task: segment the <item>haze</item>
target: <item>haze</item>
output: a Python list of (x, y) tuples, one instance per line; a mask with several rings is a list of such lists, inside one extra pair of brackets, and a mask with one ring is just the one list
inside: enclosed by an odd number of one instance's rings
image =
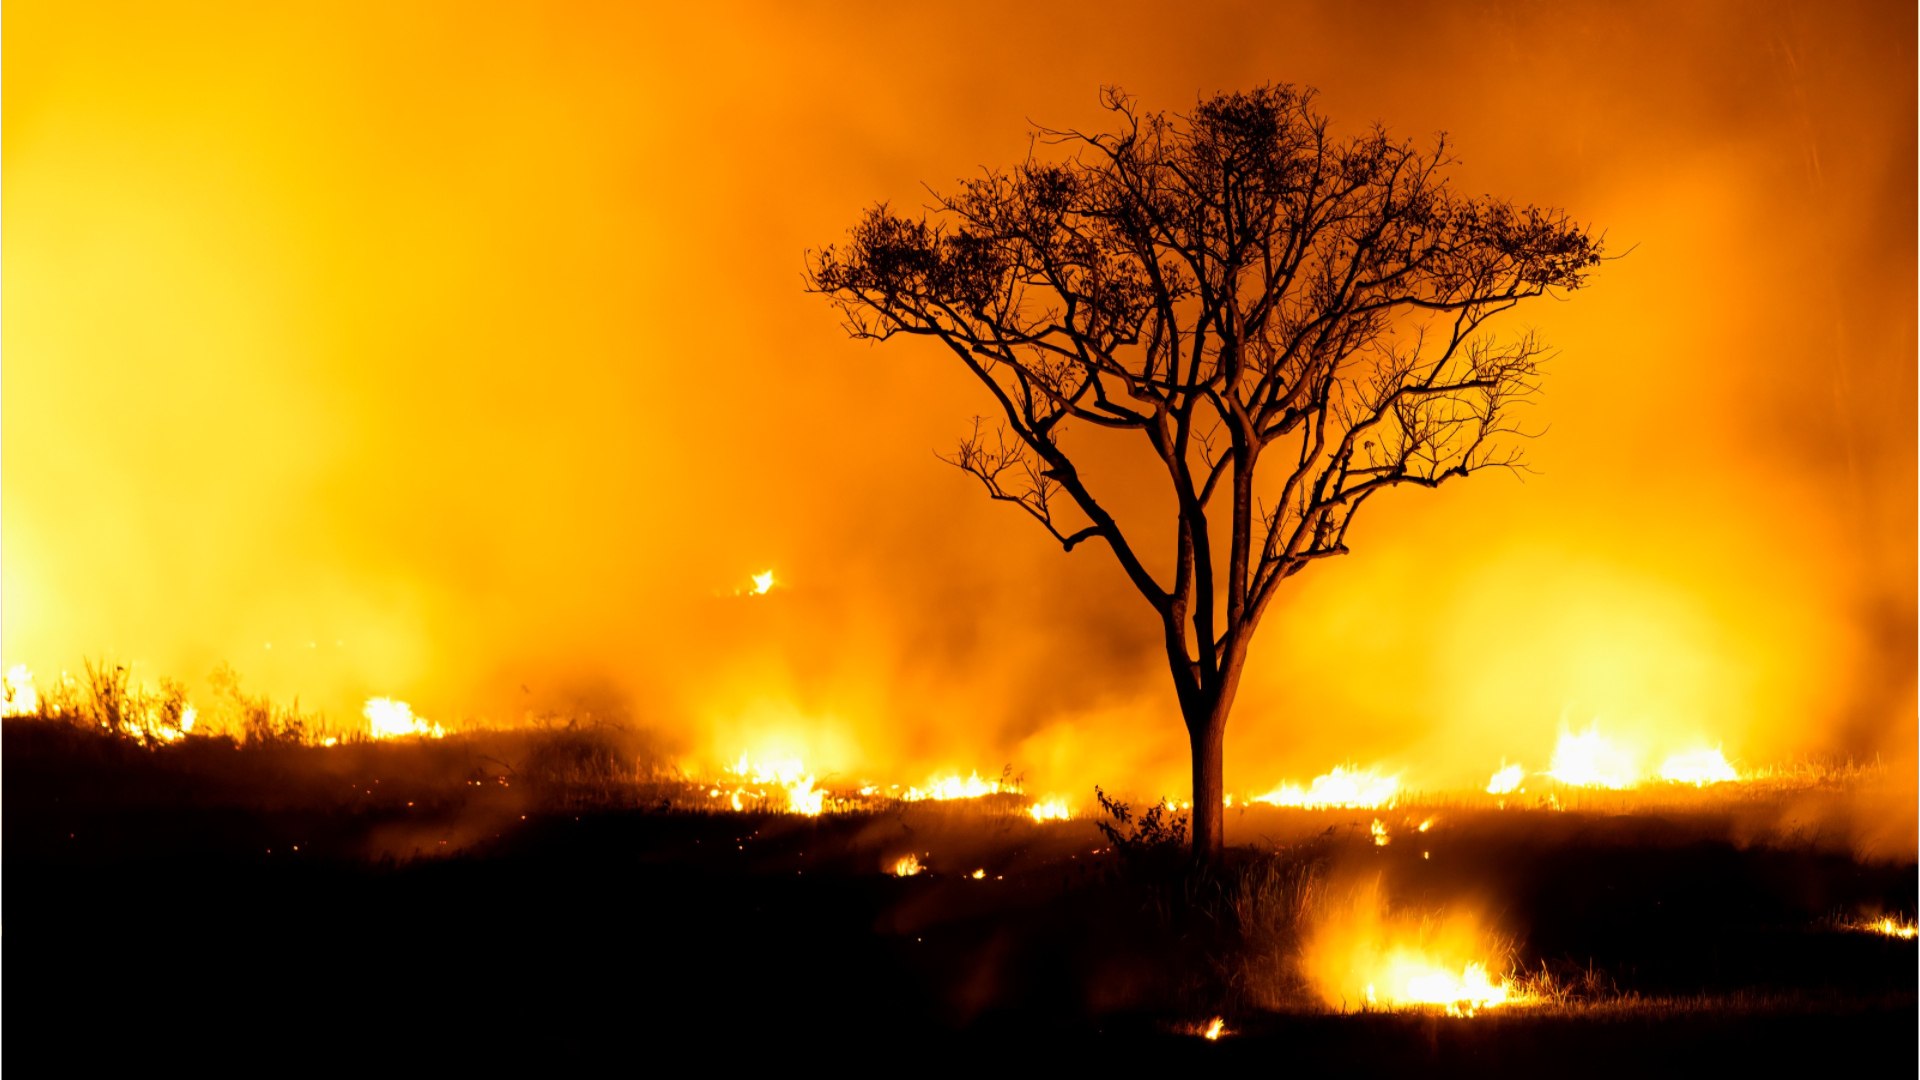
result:
[[(655, 729), (673, 752), (715, 761), (763, 744), (845, 773), (1017, 768), (1037, 787), (1184, 791), (1187, 754), (1150, 617), (1103, 550), (1067, 554), (934, 456), (991, 404), (931, 348), (849, 342), (828, 303), (801, 291), (802, 252), (835, 241), (871, 201), (917, 206), (925, 190), (1026, 155), (1030, 124), (1097, 126), (1099, 86), (1117, 83), (1154, 109), (1273, 79), (1315, 86), (1337, 129), (1450, 134), (1462, 189), (1562, 207), (1606, 230), (1613, 261), (1571, 302), (1518, 313), (1556, 347), (1526, 481), (1498, 475), (1379, 501), (1349, 539), (1354, 554), (1303, 573), (1265, 624), (1228, 736), (1228, 790), (1254, 791), (1346, 761), (1403, 768), (1414, 786), (1481, 782), (1502, 756), (1542, 762), (1563, 724), (1694, 737), (1752, 764), (1823, 754), (1911, 763), (1915, 736), (1915, 11), (1904, 3), (1671, 4), (1255, 4), (1175, 17), (1162, 4), (1000, 5), (909, 14), (884, 3), (829, 13), (790, 5), (435, 7), (8, 4), (4, 50), (3, 584), (5, 661), (54, 672), (103, 655), (194, 683), (229, 662), (250, 688), (352, 718), (367, 695), (394, 695), (452, 726), (591, 712)], [(770, 567), (773, 592), (740, 597)]]

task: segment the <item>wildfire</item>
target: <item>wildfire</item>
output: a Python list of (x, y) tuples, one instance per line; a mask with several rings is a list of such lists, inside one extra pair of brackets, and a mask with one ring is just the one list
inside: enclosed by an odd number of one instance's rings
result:
[(1370, 825), (1370, 829), (1373, 845), (1381, 847), (1387, 846), (1390, 842), (1390, 838), (1387, 828), (1380, 819), (1375, 818)]
[(441, 726), (414, 715), (409, 703), (383, 697), (369, 698), (363, 707), (363, 716), (368, 720), (370, 737), (376, 740), (418, 736), (438, 739), (444, 737), (445, 731)]
[(1867, 922), (1851, 924), (1850, 929), (1903, 939), (1912, 940), (1920, 935), (1920, 926), (1893, 916), (1884, 916), (1878, 919)]
[(1492, 776), (1485, 789), (1488, 794), (1499, 795), (1511, 794), (1520, 790), (1526, 774), (1524, 768), (1518, 764), (1508, 765), (1503, 761), (1502, 765)]
[(1053, 820), (1069, 820), (1072, 814), (1065, 801), (1058, 798), (1049, 798), (1043, 801), (1036, 802), (1028, 807), (1028, 813), (1037, 823)]
[(1739, 780), (1739, 775), (1725, 758), (1720, 748), (1701, 749), (1670, 756), (1660, 765), (1659, 776), (1666, 781), (1701, 786)]
[(1635, 786), (1641, 779), (1637, 756), (1600, 733), (1596, 724), (1589, 726), (1585, 732), (1562, 732), (1553, 754), (1547, 774), (1563, 783), (1575, 786), (1623, 789)]
[(1450, 1016), (1472, 1016), (1481, 1009), (1522, 1002), (1521, 993), (1495, 974), (1488, 958), (1501, 955), (1497, 942), (1470, 912), (1390, 911), (1378, 875), (1326, 889), (1315, 899), (1301, 952), (1302, 974), (1326, 1005), (1345, 1011), (1361, 1008), (1441, 1008)]
[[(826, 791), (815, 786), (815, 778), (798, 758), (756, 762), (743, 753), (736, 762), (722, 771), (740, 781), (758, 788), (778, 788), (785, 794), (786, 812), (804, 816), (819, 816), (825, 809)], [(736, 786), (731, 792), (716, 788), (709, 793), (712, 797), (725, 799), (735, 811), (743, 810), (746, 801), (759, 801), (767, 797), (767, 792)]]
[(813, 778), (809, 776), (787, 786), (788, 812), (805, 816), (818, 816), (824, 810), (825, 791), (815, 788)]
[(197, 711), (193, 705), (183, 705), (174, 726), (163, 723), (150, 723), (143, 729), (147, 737), (166, 743), (178, 742), (191, 733), (197, 720)]
[(1512, 990), (1504, 980), (1491, 978), (1483, 964), (1469, 961), (1458, 973), (1416, 953), (1398, 950), (1388, 955), (1380, 981), (1367, 984), (1366, 998), (1369, 1005), (1406, 1006), (1441, 1005), (1449, 1016), (1474, 1016), (1478, 1010), (1505, 1004), (1512, 998)]
[(904, 878), (921, 874), (923, 868), (917, 856), (913, 854), (907, 854), (895, 860), (892, 867), (893, 876)]
[(34, 716), (39, 712), (39, 698), (34, 686), (33, 674), (25, 664), (17, 664), (7, 670), (1, 682), (4, 687), (4, 702), (0, 702), (0, 716)]
[(1310, 808), (1391, 808), (1399, 787), (1399, 775), (1382, 776), (1374, 769), (1360, 770), (1349, 767), (1337, 766), (1329, 773), (1316, 777), (1306, 789), (1289, 782), (1250, 801), (1280, 806)]
[(906, 801), (973, 799), (989, 795), (1004, 793), (1019, 794), (1018, 786), (1000, 781), (986, 781), (981, 779), (976, 771), (963, 780), (955, 774), (931, 780), (926, 788), (911, 787), (900, 797)]
[[(1567, 785), (1621, 790), (1637, 787), (1651, 779), (1700, 787), (1739, 780), (1740, 775), (1727, 760), (1719, 747), (1693, 749), (1666, 757), (1650, 775), (1639, 766), (1643, 755), (1601, 733), (1595, 723), (1582, 732), (1563, 732), (1558, 740), (1547, 775)], [(1502, 794), (1507, 792), (1494, 790), (1505, 770), (1488, 786), (1489, 793)]]

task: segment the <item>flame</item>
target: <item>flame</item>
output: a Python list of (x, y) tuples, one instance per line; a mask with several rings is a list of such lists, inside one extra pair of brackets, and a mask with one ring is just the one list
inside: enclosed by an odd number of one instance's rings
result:
[(769, 569), (761, 573), (751, 575), (752, 587), (752, 595), (765, 595), (771, 590), (775, 583), (773, 570)]
[(4, 702), (0, 704), (0, 716), (37, 716), (39, 709), (39, 699), (34, 685), (33, 674), (26, 664), (17, 664), (7, 670), (1, 682), (4, 686)]
[(1667, 756), (1651, 775), (1641, 768), (1642, 753), (1601, 733), (1596, 722), (1580, 733), (1562, 731), (1547, 774), (1564, 784), (1620, 790), (1636, 787), (1652, 779), (1701, 787), (1741, 779), (1720, 748), (1698, 748)]
[(1028, 813), (1037, 823), (1052, 820), (1069, 820), (1072, 814), (1064, 799), (1051, 797), (1043, 801), (1036, 802), (1028, 807)]
[(1365, 991), (1369, 1006), (1384, 1004), (1388, 1006), (1441, 1005), (1449, 1016), (1474, 1016), (1478, 1010), (1505, 1004), (1512, 998), (1512, 991), (1505, 981), (1490, 978), (1484, 964), (1469, 961), (1458, 973), (1414, 952), (1396, 950), (1388, 956), (1383, 974), (1377, 982), (1370, 982)]
[(1641, 778), (1637, 755), (1600, 733), (1596, 722), (1580, 733), (1562, 731), (1553, 754), (1547, 774), (1563, 783), (1575, 786), (1608, 788), (1618, 790), (1636, 786)]
[(1380, 819), (1374, 818), (1370, 826), (1370, 831), (1374, 845), (1381, 847), (1387, 846), (1390, 841), (1388, 830)]
[(415, 736), (443, 739), (445, 732), (441, 726), (414, 715), (408, 703), (384, 697), (367, 699), (362, 711), (369, 724), (370, 737), (376, 740)]
[(797, 815), (810, 816), (818, 816), (823, 812), (825, 792), (814, 787), (814, 779), (809, 776), (788, 786), (788, 811)]
[(1200, 1033), (1202, 1038), (1212, 1041), (1216, 1041), (1223, 1035), (1228, 1033), (1225, 1028), (1223, 1018), (1215, 1016)]
[(1488, 958), (1499, 954), (1494, 940), (1471, 913), (1389, 912), (1379, 876), (1324, 890), (1315, 901), (1302, 943), (1301, 964), (1308, 983), (1328, 1006), (1344, 1011), (1365, 1008), (1441, 1007), (1450, 1016), (1473, 1016), (1478, 1010), (1521, 1001), (1521, 993), (1493, 974)]
[(1316, 777), (1306, 789), (1287, 782), (1272, 791), (1251, 800), (1278, 806), (1313, 808), (1370, 808), (1392, 807), (1399, 785), (1399, 775), (1382, 776), (1374, 769), (1360, 770), (1350, 767), (1337, 766), (1329, 773)]
[(1739, 775), (1726, 759), (1719, 747), (1712, 749), (1697, 749), (1668, 757), (1660, 766), (1659, 775), (1661, 779), (1676, 783), (1685, 783), (1701, 786), (1739, 780)]
[(915, 854), (907, 854), (895, 860), (892, 867), (893, 876), (905, 878), (917, 875), (922, 872), (923, 868)]
[[(741, 782), (761, 788), (778, 788), (785, 793), (786, 812), (806, 816), (817, 816), (824, 812), (826, 804), (826, 791), (815, 786), (815, 778), (799, 759), (789, 758), (756, 762), (743, 753), (734, 764), (722, 770)], [(711, 797), (725, 799), (736, 812), (742, 810), (748, 800), (758, 801), (767, 797), (769, 793), (737, 786), (732, 791), (726, 791), (716, 788), (709, 792)]]
[(171, 725), (164, 722), (154, 723), (150, 717), (143, 728), (146, 737), (165, 743), (173, 743), (185, 739), (191, 732), (197, 720), (198, 712), (191, 704), (183, 706), (175, 724)]
[(1492, 776), (1485, 789), (1488, 794), (1499, 795), (1510, 794), (1520, 790), (1526, 774), (1522, 766), (1517, 764), (1509, 765), (1503, 761), (1502, 765)]
[(1911, 922), (1891, 916), (1884, 916), (1878, 919), (1867, 922), (1851, 924), (1850, 929), (1873, 933), (1903, 939), (1911, 940), (1920, 935), (1920, 927)]
[(927, 788), (910, 787), (901, 798), (906, 801), (971, 799), (999, 793), (1018, 793), (1017, 786), (996, 781), (983, 781), (976, 771), (963, 780), (955, 774), (930, 780)]

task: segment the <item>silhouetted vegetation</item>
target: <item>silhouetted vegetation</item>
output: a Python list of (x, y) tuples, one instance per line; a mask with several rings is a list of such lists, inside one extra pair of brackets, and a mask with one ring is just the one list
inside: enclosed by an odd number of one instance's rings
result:
[[(1490, 322), (1527, 300), (1579, 290), (1601, 259), (1601, 240), (1562, 212), (1457, 192), (1445, 179), (1452, 162), (1444, 137), (1424, 151), (1377, 128), (1347, 139), (1334, 137), (1311, 92), (1282, 84), (1204, 98), (1187, 114), (1146, 111), (1118, 89), (1102, 93), (1112, 129), (1095, 132), (1039, 130), (1028, 160), (935, 195), (931, 214), (912, 217), (875, 205), (842, 242), (809, 255), (809, 286), (834, 301), (854, 338), (926, 337), (941, 344), (991, 395), (994, 426), (977, 419), (947, 461), (978, 479), (989, 497), (1019, 507), (1067, 551), (1096, 540), (1112, 553), (1157, 620), (1193, 754), (1194, 854), (1211, 859), (1221, 854), (1224, 731), (1251, 641), (1282, 582), (1318, 560), (1346, 554), (1349, 531), (1365, 503), (1395, 486), (1434, 487), (1481, 470), (1522, 468), (1517, 410), (1539, 391), (1545, 347), (1529, 333), (1497, 339)], [(1127, 482), (1162, 487), (1176, 530), (1164, 563), (1146, 553), (1077, 463), (1085, 449), (1062, 438), (1069, 428), (1132, 432), (1162, 466)]]
[[(37, 992), (8, 1002), (15, 1054), (74, 1044), (101, 1013), (71, 1005), (104, 999), (155, 1003), (114, 1013), (115, 1045), (148, 1061), (279, 1051), (289, 1017), (367, 1016), (329, 1029), (325, 1046), (356, 1060), (399, 1041), (436, 1061), (590, 1060), (652, 1040), (754, 1036), (786, 1051), (840, 1045), (851, 1025), (871, 1048), (1064, 1044), (1091, 1061), (1113, 1052), (1131, 1063), (1193, 1053), (1193, 1021), (1225, 1015), (1236, 1042), (1311, 1068), (1364, 1060), (1383, 1068), (1499, 1060), (1541, 1069), (1575, 1047), (1616, 1068), (1650, 1053), (1717, 1054), (1725, 1065), (1792, 1053), (1787, 1037), (1829, 1036), (1859, 1047), (1911, 1046), (1913, 943), (1845, 930), (1861, 914), (1913, 911), (1913, 863), (1876, 864), (1800, 835), (1764, 842), (1754, 825), (1821, 796), (1819, 788), (1635, 812), (1402, 806), (1393, 823), (1437, 812), (1443, 823), (1419, 842), (1375, 846), (1364, 813), (1253, 808), (1235, 816), (1232, 858), (1201, 868), (1185, 859), (1178, 815), (1161, 802), (1141, 811), (1101, 789), (1104, 817), (1042, 824), (998, 803), (899, 803), (812, 818), (727, 810), (690, 779), (675, 780), (641, 734), (600, 724), (319, 745), (195, 736), (162, 745), (67, 719), (4, 722), (6, 868), (34, 888), (9, 891), (10, 976)], [(1388, 1013), (1328, 1014), (1300, 974), (1304, 936), (1353, 873), (1391, 882), (1396, 910), (1418, 915), (1497, 896), (1501, 955), (1535, 1004), (1466, 1021)], [(896, 879), (888, 867), (911, 852), (924, 872)], [(182, 1021), (181, 1009), (222, 1017), (218, 1028)]]

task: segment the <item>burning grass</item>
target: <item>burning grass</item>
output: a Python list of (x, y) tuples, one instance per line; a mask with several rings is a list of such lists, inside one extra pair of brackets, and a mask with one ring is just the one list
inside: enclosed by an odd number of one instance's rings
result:
[[(354, 912), (409, 907), (408, 950), (444, 935), (447, 957), (492, 944), (536, 910), (549, 921), (520, 944), (526, 955), (553, 956), (545, 940), (578, 927), (581, 954), (713, 976), (710, 986), (677, 978), (646, 1008), (662, 1018), (784, 970), (831, 978), (833, 1009), (889, 1018), (900, 1030), (973, 1032), (1015, 1016), (1056, 1031), (1094, 1022), (1115, 1031), (1132, 1020), (1214, 1055), (1304, 1030), (1390, 1033), (1413, 1019), (1453, 1031), (1533, 1032), (1539, 1023), (1717, 1017), (1713, 1001), (1779, 1013), (1830, 999), (1889, 1001), (1911, 972), (1911, 943), (1797, 907), (1805, 890), (1874, 921), (1911, 908), (1907, 868), (1876, 869), (1837, 852), (1742, 841), (1723, 786), (1675, 789), (1686, 805), (1662, 813), (1540, 809), (1465, 795), (1437, 805), (1405, 792), (1393, 810), (1235, 806), (1228, 863), (1194, 874), (1179, 851), (1179, 814), (1154, 804), (1113, 839), (1099, 830), (1106, 813), (1039, 822), (1027, 796), (1006, 791), (946, 800), (867, 796), (791, 761), (733, 762), (736, 782), (768, 791), (736, 813), (636, 732), (603, 724), (318, 745), (199, 737), (154, 746), (67, 721), (7, 721), (9, 857), (51, 891), (85, 867), (91, 893), (57, 895), (62, 913), (136, 886), (102, 889), (121, 869), (189, 853), (159, 887), (201, 950), (243, 946), (212, 912), (230, 910), (233, 881), (296, 881), (274, 897), (274, 926), (343, 927), (326, 951), (368, 966), (354, 935), (376, 928)], [(790, 813), (789, 788), (811, 778), (813, 790), (848, 793), (846, 807)], [(645, 958), (604, 945), (624, 925), (645, 940)], [(287, 952), (293, 940), (256, 928), (245, 945)]]
[(1887, 915), (1881, 917), (1851, 922), (1843, 924), (1844, 929), (1904, 940), (1915, 940), (1920, 934), (1920, 929), (1911, 918)]

